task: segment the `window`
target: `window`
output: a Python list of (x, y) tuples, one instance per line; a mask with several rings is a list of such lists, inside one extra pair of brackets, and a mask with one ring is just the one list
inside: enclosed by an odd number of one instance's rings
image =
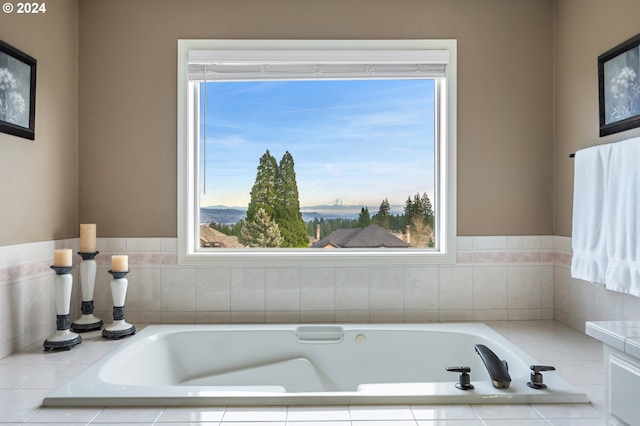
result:
[(422, 264), (455, 262), (456, 41), (450, 40), (354, 41), (179, 40), (178, 47), (178, 251), (180, 263), (267, 264), (316, 263), (343, 264), (368, 263)]

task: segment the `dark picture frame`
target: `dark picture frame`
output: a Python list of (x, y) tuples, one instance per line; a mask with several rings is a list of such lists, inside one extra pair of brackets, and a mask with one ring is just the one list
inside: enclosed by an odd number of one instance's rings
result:
[(640, 33), (606, 52), (598, 56), (599, 111), (600, 137), (638, 127), (640, 127)]
[(35, 140), (36, 80), (36, 74), (37, 60), (1, 40), (0, 41), (0, 132), (32, 140)]

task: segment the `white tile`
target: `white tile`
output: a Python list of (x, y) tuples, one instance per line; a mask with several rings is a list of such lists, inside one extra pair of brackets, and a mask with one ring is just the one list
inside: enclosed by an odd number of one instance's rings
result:
[(127, 311), (161, 311), (162, 292), (161, 279), (161, 272), (160, 268), (152, 268), (142, 267), (137, 269), (127, 276), (129, 285), (127, 290), (126, 301)]
[(230, 316), (230, 322), (233, 324), (248, 324), (253, 323), (262, 324), (266, 322), (266, 314), (264, 310), (260, 311), (247, 311), (239, 310), (237, 311), (231, 311)]
[(0, 367), (0, 389), (16, 389), (35, 378), (41, 375), (49, 372), (55, 369), (55, 366), (46, 364), (44, 365), (22, 364), (15, 365), (1, 364)]
[(92, 421), (102, 410), (102, 408), (58, 408), (47, 407), (42, 408), (29, 419), (30, 423), (80, 423), (80, 422), (87, 423)]
[(26, 389), (49, 389), (51, 390), (63, 385), (65, 383), (87, 368), (89, 365), (54, 365), (49, 369), (21, 385), (21, 388)]
[(12, 245), (4, 246), (0, 246), (0, 266), (10, 266), (42, 259), (51, 259), (54, 248), (63, 248), (59, 246), (66, 244), (65, 242), (53, 241), (45, 241), (43, 242), (38, 242)]
[(550, 250), (554, 249), (554, 236), (552, 235), (545, 235), (541, 236), (542, 245), (542, 249)]
[[(130, 323), (137, 326), (138, 323), (153, 324), (158, 324), (162, 323), (162, 311), (133, 311), (127, 310), (126, 315), (126, 320)], [(111, 312), (106, 312), (104, 313), (100, 313), (99, 318), (108, 319), (105, 322), (108, 326), (111, 322), (113, 317)], [(95, 310), (94, 313), (98, 313)]]
[(299, 268), (267, 268), (266, 272), (265, 289), (266, 293), (265, 300), (266, 310), (271, 311), (291, 311), (300, 309), (300, 272)]
[(163, 312), (168, 311), (195, 311), (195, 267), (168, 267), (161, 269), (161, 309)]
[(542, 309), (541, 269), (541, 266), (508, 266), (508, 309)]
[(509, 311), (505, 309), (503, 310), (482, 310), (474, 309), (473, 314), (473, 321), (504, 321), (509, 319)]
[(187, 311), (164, 311), (160, 312), (161, 324), (194, 324), (196, 315), (195, 311), (191, 310)]
[(474, 321), (474, 311), (470, 309), (466, 310), (439, 310), (439, 321), (444, 322), (459, 322)]
[(507, 309), (508, 270), (506, 266), (477, 266), (473, 268), (473, 308), (486, 310)]
[(304, 311), (328, 311), (334, 309), (335, 295), (334, 272), (334, 268), (324, 267), (306, 267), (300, 269), (300, 308)]
[(595, 303), (596, 305), (595, 295), (596, 285), (577, 279), (572, 279), (571, 284), (571, 298), (570, 313), (575, 317), (582, 320), (592, 319), (595, 315)]
[(604, 419), (548, 419), (549, 423), (554, 426), (601, 426), (606, 423), (604, 423)]
[(473, 309), (473, 268), (469, 267), (439, 267), (439, 308), (442, 310), (450, 310)]
[(587, 419), (602, 418), (602, 414), (600, 413), (589, 404), (533, 404), (532, 407), (545, 418), (550, 419), (550, 418), (557, 419)]
[(337, 267), (335, 270), (335, 310), (368, 310), (370, 301), (369, 272), (369, 268), (359, 267)]
[(313, 323), (336, 323), (336, 313), (333, 309), (326, 311), (304, 310), (300, 311), (301, 318), (301, 322), (306, 324)]
[(623, 307), (624, 313), (624, 320), (640, 320), (640, 298), (632, 295), (626, 294), (624, 297)]
[(349, 409), (352, 421), (373, 420), (414, 420), (413, 414), (410, 407), (408, 405), (388, 406), (381, 405), (377, 406), (350, 406)]
[(465, 236), (458, 236), (456, 239), (456, 249), (459, 250), (471, 250), (473, 247), (473, 238), (475, 237)]
[(204, 268), (196, 268), (196, 311), (229, 311), (231, 302), (231, 270), (227, 267), (220, 267), (216, 268), (210, 267)]
[(553, 287), (554, 309), (569, 313), (571, 304), (571, 279), (569, 270), (566, 268), (554, 266), (554, 285)]
[(370, 314), (369, 310), (349, 310), (345, 311), (337, 310), (335, 312), (335, 321), (338, 323), (370, 323)]
[(463, 420), (478, 419), (476, 412), (472, 409), (470, 405), (411, 405), (411, 409), (416, 420)]
[(405, 310), (387, 311), (369, 310), (369, 321), (372, 323), (405, 323)]
[(0, 422), (14, 422), (19, 423), (24, 422), (31, 418), (40, 410), (41, 400), (49, 394), (52, 390), (38, 389), (18, 389), (3, 394), (0, 398)]
[(287, 407), (228, 407), (224, 414), (222, 421), (225, 422), (269, 422), (286, 421), (287, 411)]
[(568, 237), (555, 235), (553, 238), (553, 247), (556, 251), (560, 251), (570, 253), (572, 252), (572, 242), (571, 237)]
[(157, 252), (161, 251), (161, 238), (126, 238), (126, 244), (127, 252)]
[(516, 250), (521, 249), (542, 249), (542, 237), (538, 235), (533, 236), (507, 236), (507, 248)]
[(420, 323), (439, 322), (439, 311), (434, 309), (430, 310), (405, 310), (405, 323)]
[(231, 268), (231, 311), (256, 311), (265, 309), (265, 268)]
[(540, 266), (541, 270), (541, 303), (543, 309), (553, 309), (554, 305), (554, 273), (553, 266), (549, 265)]
[[(25, 320), (32, 313), (38, 315), (40, 321), (46, 321), (46, 316), (55, 325), (55, 315), (53, 309), (53, 279), (51, 276), (45, 285), (40, 291), (32, 292), (29, 295), (26, 287), (32, 288), (31, 280), (24, 280), (6, 285), (0, 286), (0, 312), (3, 312), (5, 317), (0, 328), (0, 342), (9, 341), (28, 332), (27, 324)], [(26, 300), (32, 300), (38, 304), (28, 304)]]
[(542, 320), (542, 309), (508, 309), (508, 319), (512, 321), (540, 320)]
[(546, 420), (542, 419), (516, 419), (503, 419), (483, 420), (484, 426), (548, 426), (549, 424)]
[(372, 267), (370, 270), (370, 309), (382, 311), (400, 310), (404, 310), (404, 284), (403, 282), (404, 272), (402, 267)]
[(506, 236), (478, 236), (473, 238), (473, 249), (476, 250), (501, 249), (506, 249), (508, 248)]
[(404, 273), (404, 302), (405, 310), (438, 310), (439, 273), (437, 267), (433, 267), (406, 267)]
[(93, 420), (94, 423), (142, 423), (146, 422), (151, 423), (155, 422), (160, 416), (164, 408), (122, 407), (116, 408), (108, 407), (102, 410)]
[(177, 238), (160, 238), (160, 248), (162, 252), (170, 252), (174, 253), (177, 252)]
[(291, 311), (277, 310), (279, 311), (268, 311), (268, 309), (265, 313), (265, 319), (266, 323), (292, 324), (296, 324), (300, 323), (301, 319), (301, 314), (299, 310)]
[(496, 419), (540, 419), (543, 417), (528, 404), (498, 405), (473, 405), (472, 407), (481, 420)]
[(349, 408), (345, 406), (301, 406), (297, 407), (293, 406), (288, 408), (287, 419), (287, 423), (294, 421), (350, 421), (350, 415)]
[(226, 408), (223, 407), (219, 408), (198, 408), (166, 407), (157, 420), (158, 423), (181, 422), (218, 422), (222, 420)]
[[(102, 238), (98, 237), (96, 240), (97, 251), (105, 254), (110, 253), (126, 253), (127, 245), (127, 238)], [(99, 229), (96, 231), (99, 233)]]
[(229, 324), (231, 320), (231, 315), (230, 311), (214, 312), (199, 311), (195, 313), (195, 324)]

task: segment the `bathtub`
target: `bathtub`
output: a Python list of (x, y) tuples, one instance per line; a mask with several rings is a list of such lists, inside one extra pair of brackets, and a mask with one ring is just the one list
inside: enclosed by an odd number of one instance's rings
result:
[[(544, 380), (549, 389), (538, 391), (527, 386), (530, 376), (530, 366), (539, 363), (486, 325), (479, 323), (315, 325), (150, 325), (104, 358), (53, 392), (43, 400), (43, 406), (128, 406), (283, 405), (509, 403), (588, 403), (586, 395), (567, 382), (556, 372), (544, 372)], [(512, 381), (509, 389), (497, 389), (492, 386), (487, 370), (474, 348), (474, 344), (485, 344), (501, 359), (507, 361)], [(445, 371), (448, 366), (470, 366), (473, 390), (457, 390), (458, 373)]]

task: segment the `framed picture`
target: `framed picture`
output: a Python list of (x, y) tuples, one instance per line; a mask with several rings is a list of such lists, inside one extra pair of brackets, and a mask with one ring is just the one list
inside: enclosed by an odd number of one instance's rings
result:
[(634, 37), (606, 52), (598, 57), (599, 101), (599, 111), (600, 137), (634, 128), (640, 126), (640, 33)]
[(35, 139), (35, 107), (36, 85), (36, 68), (37, 60), (0, 40), (0, 132), (6, 133), (31, 140)]

